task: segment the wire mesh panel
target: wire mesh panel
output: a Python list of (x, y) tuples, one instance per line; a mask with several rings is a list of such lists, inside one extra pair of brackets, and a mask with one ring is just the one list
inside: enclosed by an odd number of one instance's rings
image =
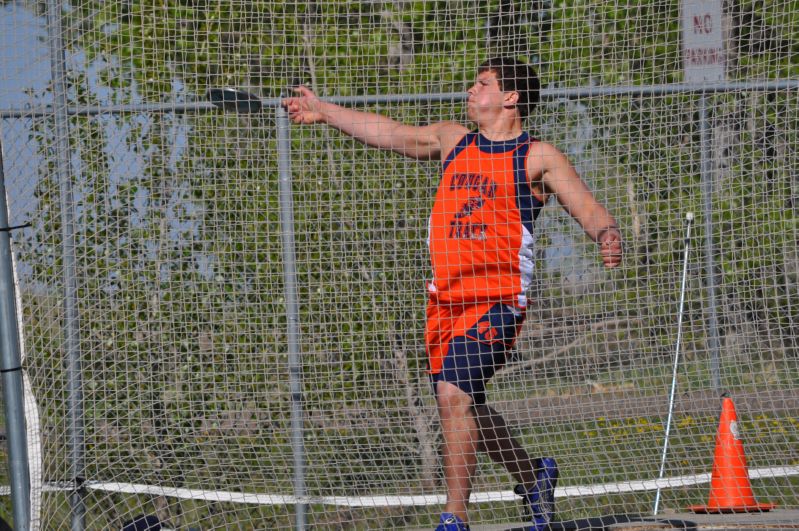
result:
[[(432, 217), (448, 154), (425, 150), (435, 123), (476, 125), (471, 95), (480, 65), (490, 57), (513, 57), (536, 67), (542, 97), (522, 129), (566, 156), (536, 175), (529, 158), (516, 172), (531, 177), (528, 194), (543, 202), (525, 248), (524, 325), (486, 387), (487, 400), (531, 458), (557, 458), (560, 474), (555, 492), (557, 520), (652, 513), (657, 495), (662, 509), (677, 511), (707, 501), (722, 392), (734, 398), (754, 493), (784, 509), (799, 509), (799, 351), (799, 230), (797, 226), (799, 1), (727, 2), (709, 15), (722, 29), (724, 79), (685, 83), (684, 31), (716, 32), (704, 18), (684, 18), (680, 2), (476, 1), (76, 1), (4, 2), (0, 6), (0, 130), (11, 225), (32, 224), (13, 233), (28, 372), (38, 409), (40, 436), (28, 441), (44, 459), (33, 502), (41, 528), (121, 529), (150, 520), (175, 529), (341, 529), (434, 528), (446, 504), (446, 443), (431, 380), (425, 324), (429, 317)], [(512, 492), (518, 478), (478, 450), (469, 517), (472, 528), (524, 521), (524, 500)], [(620, 267), (603, 268), (599, 231), (558, 188), (566, 161), (618, 223), (625, 248)], [(300, 84), (330, 103), (329, 122), (355, 109), (357, 124), (291, 124), (281, 103)], [(449, 183), (468, 192), (466, 220), (493, 198), (490, 186), (467, 176)], [(374, 113), (395, 119), (367, 136), (350, 132)], [(419, 126), (411, 143), (393, 144), (400, 123)], [(480, 230), (471, 226), (451, 233), (485, 246)], [(209, 94), (227, 94), (224, 110), (208, 103)], [(3, 497), (2, 516), (10, 515), (10, 499)]]

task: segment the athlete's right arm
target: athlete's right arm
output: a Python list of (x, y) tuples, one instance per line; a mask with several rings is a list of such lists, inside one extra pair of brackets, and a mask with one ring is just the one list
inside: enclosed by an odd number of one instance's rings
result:
[(297, 96), (286, 98), (283, 102), (291, 121), (296, 124), (324, 123), (350, 136), (367, 145), (381, 149), (390, 150), (409, 157), (423, 160), (439, 158), (442, 152), (450, 147), (452, 137), (467, 131), (463, 126), (450, 122), (441, 122), (425, 126), (413, 126), (401, 123), (383, 115), (359, 111), (320, 100), (309, 88), (301, 86), (295, 89)]

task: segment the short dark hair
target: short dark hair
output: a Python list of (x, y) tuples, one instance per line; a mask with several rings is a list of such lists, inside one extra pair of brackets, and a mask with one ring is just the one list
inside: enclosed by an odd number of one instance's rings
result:
[(500, 89), (505, 92), (516, 91), (519, 95), (519, 102), (517, 106), (522, 119), (526, 119), (540, 99), (540, 81), (534, 68), (523, 62), (510, 57), (494, 57), (483, 62), (478, 68), (478, 74), (489, 71), (494, 72), (497, 78)]

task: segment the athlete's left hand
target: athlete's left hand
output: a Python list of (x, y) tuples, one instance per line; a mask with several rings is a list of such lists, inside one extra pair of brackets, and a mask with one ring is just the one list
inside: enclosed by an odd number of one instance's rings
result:
[(623, 254), (623, 244), (620, 232), (616, 227), (605, 230), (600, 236), (597, 242), (600, 247), (600, 252), (605, 268), (613, 268), (621, 265)]

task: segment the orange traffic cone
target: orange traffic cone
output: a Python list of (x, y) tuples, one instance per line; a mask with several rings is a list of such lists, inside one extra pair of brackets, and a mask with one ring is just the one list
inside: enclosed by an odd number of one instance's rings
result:
[(749, 479), (744, 451), (738, 427), (737, 416), (732, 399), (724, 396), (722, 404), (722, 410), (717, 434), (713, 468), (711, 478), (711, 486), (708, 504), (700, 506), (690, 506), (689, 510), (698, 513), (719, 513), (764, 512), (774, 508), (776, 504), (766, 503), (759, 503), (755, 500)]

